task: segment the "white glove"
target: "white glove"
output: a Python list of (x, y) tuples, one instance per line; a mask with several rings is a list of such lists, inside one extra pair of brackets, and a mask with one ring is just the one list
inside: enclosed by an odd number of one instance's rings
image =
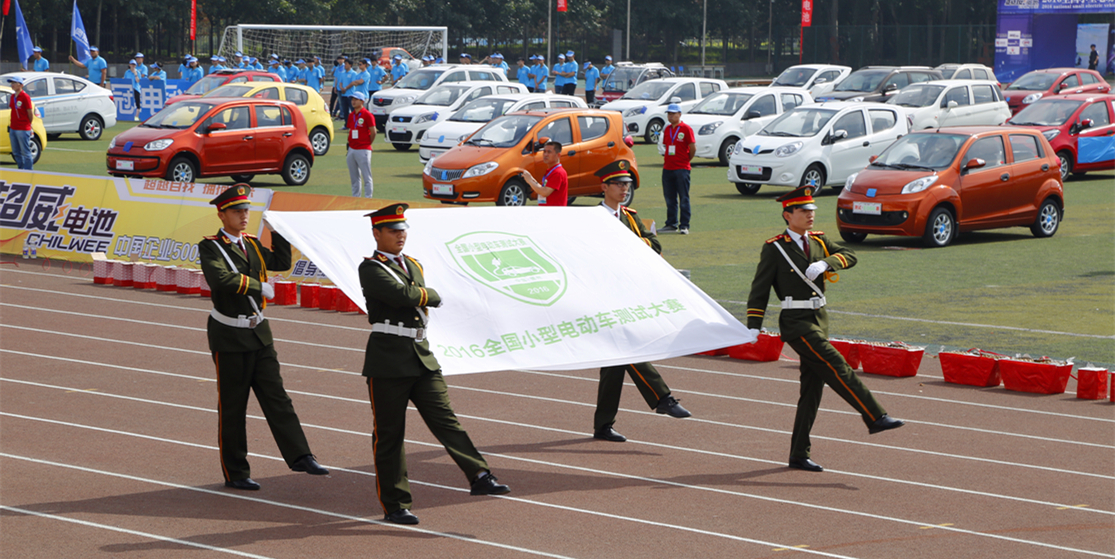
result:
[(755, 343), (757, 340), (760, 333), (760, 329), (749, 329), (749, 333), (753, 336), (753, 340), (751, 341), (747, 343)]
[(811, 281), (815, 279), (824, 272), (828, 270), (829, 268), (828, 264), (823, 261), (817, 261), (810, 265), (805, 272), (806, 277)]
[(274, 288), (270, 283), (261, 283), (261, 292), (265, 299), (273, 299), (275, 295)]

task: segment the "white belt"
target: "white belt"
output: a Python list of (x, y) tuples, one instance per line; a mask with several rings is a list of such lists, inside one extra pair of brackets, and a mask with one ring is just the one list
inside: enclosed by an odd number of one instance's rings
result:
[(808, 300), (798, 300), (796, 301), (789, 297), (785, 298), (781, 303), (781, 309), (809, 309), (814, 310), (822, 308), (826, 305), (826, 299), (823, 297), (814, 297)]
[(395, 325), (392, 324), (387, 320), (383, 323), (372, 323), (372, 332), (394, 335), (404, 337), (412, 338), (419, 342), (425, 340), (425, 328), (408, 328), (401, 325), (403, 324)]
[(240, 315), (236, 318), (224, 315), (215, 309), (211, 310), (210, 316), (215, 320), (225, 325), (236, 328), (241, 328), (254, 329), (265, 320), (261, 314), (256, 314), (249, 317), (245, 315)]

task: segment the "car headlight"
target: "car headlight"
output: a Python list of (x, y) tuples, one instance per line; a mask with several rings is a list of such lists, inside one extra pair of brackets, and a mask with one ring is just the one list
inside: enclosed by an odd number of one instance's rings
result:
[(739, 140), (734, 147), (731, 155), (738, 155), (742, 154), (743, 150), (743, 140)]
[(646, 111), (646, 106), (641, 106), (637, 107), (633, 107), (628, 109), (623, 112), (623, 117), (632, 117), (640, 114), (644, 114)]
[(845, 182), (843, 190), (846, 192), (850, 192), (853, 185), (855, 181), (858, 176), (858, 173), (854, 173), (847, 178)]
[(855, 97), (845, 100), (848, 102), (861, 102), (864, 100), (864, 96), (858, 96), (860, 97)]
[(408, 104), (412, 103), (416, 100), (417, 96), (413, 95), (405, 96), (395, 98), (392, 104)]
[(147, 151), (157, 151), (165, 149), (170, 146), (174, 143), (174, 139), (161, 139), (153, 141), (147, 143), (143, 148)]
[(432, 159), (428, 160), (423, 170), (423, 174), (428, 176), (432, 176), (431, 172), (433, 165), (433, 161), (435, 161), (431, 158)]
[(1027, 95), (1022, 101), (1023, 104), (1030, 104), (1035, 102), (1043, 97), (1043, 93), (1032, 93), (1034, 94)]
[(434, 120), (438, 117), (436, 112), (434, 113), (429, 113), (420, 115), (413, 120), (413, 124), (418, 124)]
[(1046, 141), (1051, 141), (1060, 134), (1060, 129), (1053, 129), (1042, 132), (1042, 135), (1048, 140)]
[(110, 150), (116, 147), (116, 137), (114, 136), (111, 140), (108, 146), (109, 151)]
[(939, 175), (931, 175), (914, 180), (905, 185), (902, 189), (901, 194), (906, 194), (919, 192), (924, 190), (937, 181)]
[(495, 162), (488, 162), (486, 163), (479, 164), (470, 168), (463, 174), (462, 178), (466, 178), (482, 176), (491, 172), (498, 168), (499, 164)]
[(723, 123), (723, 121), (719, 121), (717, 122), (710, 123), (701, 127), (698, 132), (699, 135), (709, 135), (715, 132)]
[(776, 149), (774, 153), (776, 157), (787, 157), (799, 151), (803, 145), (803, 141), (797, 141), (792, 143), (784, 145)]

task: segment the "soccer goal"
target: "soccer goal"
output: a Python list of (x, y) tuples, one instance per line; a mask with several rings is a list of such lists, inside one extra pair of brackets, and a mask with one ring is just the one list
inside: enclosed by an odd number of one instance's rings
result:
[(241, 24), (226, 27), (218, 52), (221, 56), (230, 57), (238, 50), (246, 55), (260, 58), (265, 65), (267, 57), (274, 53), (285, 59), (295, 60), (319, 56), (326, 65), (343, 53), (351, 56), (370, 57), (384, 49), (391, 49), (382, 54), (394, 56), (393, 49), (403, 49), (414, 58), (430, 55), (447, 57), (447, 27), (338, 26), (311, 26), (255, 24)]

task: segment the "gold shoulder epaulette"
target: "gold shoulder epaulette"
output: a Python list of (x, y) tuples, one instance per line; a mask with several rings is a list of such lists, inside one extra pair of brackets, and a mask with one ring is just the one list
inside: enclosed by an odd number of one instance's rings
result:
[(788, 236), (784, 234), (780, 234), (767, 240), (765, 244), (769, 244), (781, 239), (785, 237), (787, 237)]
[(369, 258), (377, 260), (383, 262), (387, 262), (388, 260), (384, 255), (380, 253), (377, 253), (372, 257)]
[(621, 206), (623, 209), (632, 214), (637, 214), (637, 211), (632, 208), (625, 206)]
[(246, 233), (242, 233), (242, 236), (252, 238), (254, 239), (258, 239), (258, 237), (254, 235)]
[(811, 236), (815, 236), (824, 235), (823, 231), (811, 231), (809, 233)]
[(206, 236), (202, 238), (205, 240), (211, 240), (215, 241), (219, 240), (217, 235), (212, 235), (214, 236)]
[(420, 263), (419, 262), (416, 258), (404, 254), (404, 257), (408, 260), (412, 261), (416, 263)]

